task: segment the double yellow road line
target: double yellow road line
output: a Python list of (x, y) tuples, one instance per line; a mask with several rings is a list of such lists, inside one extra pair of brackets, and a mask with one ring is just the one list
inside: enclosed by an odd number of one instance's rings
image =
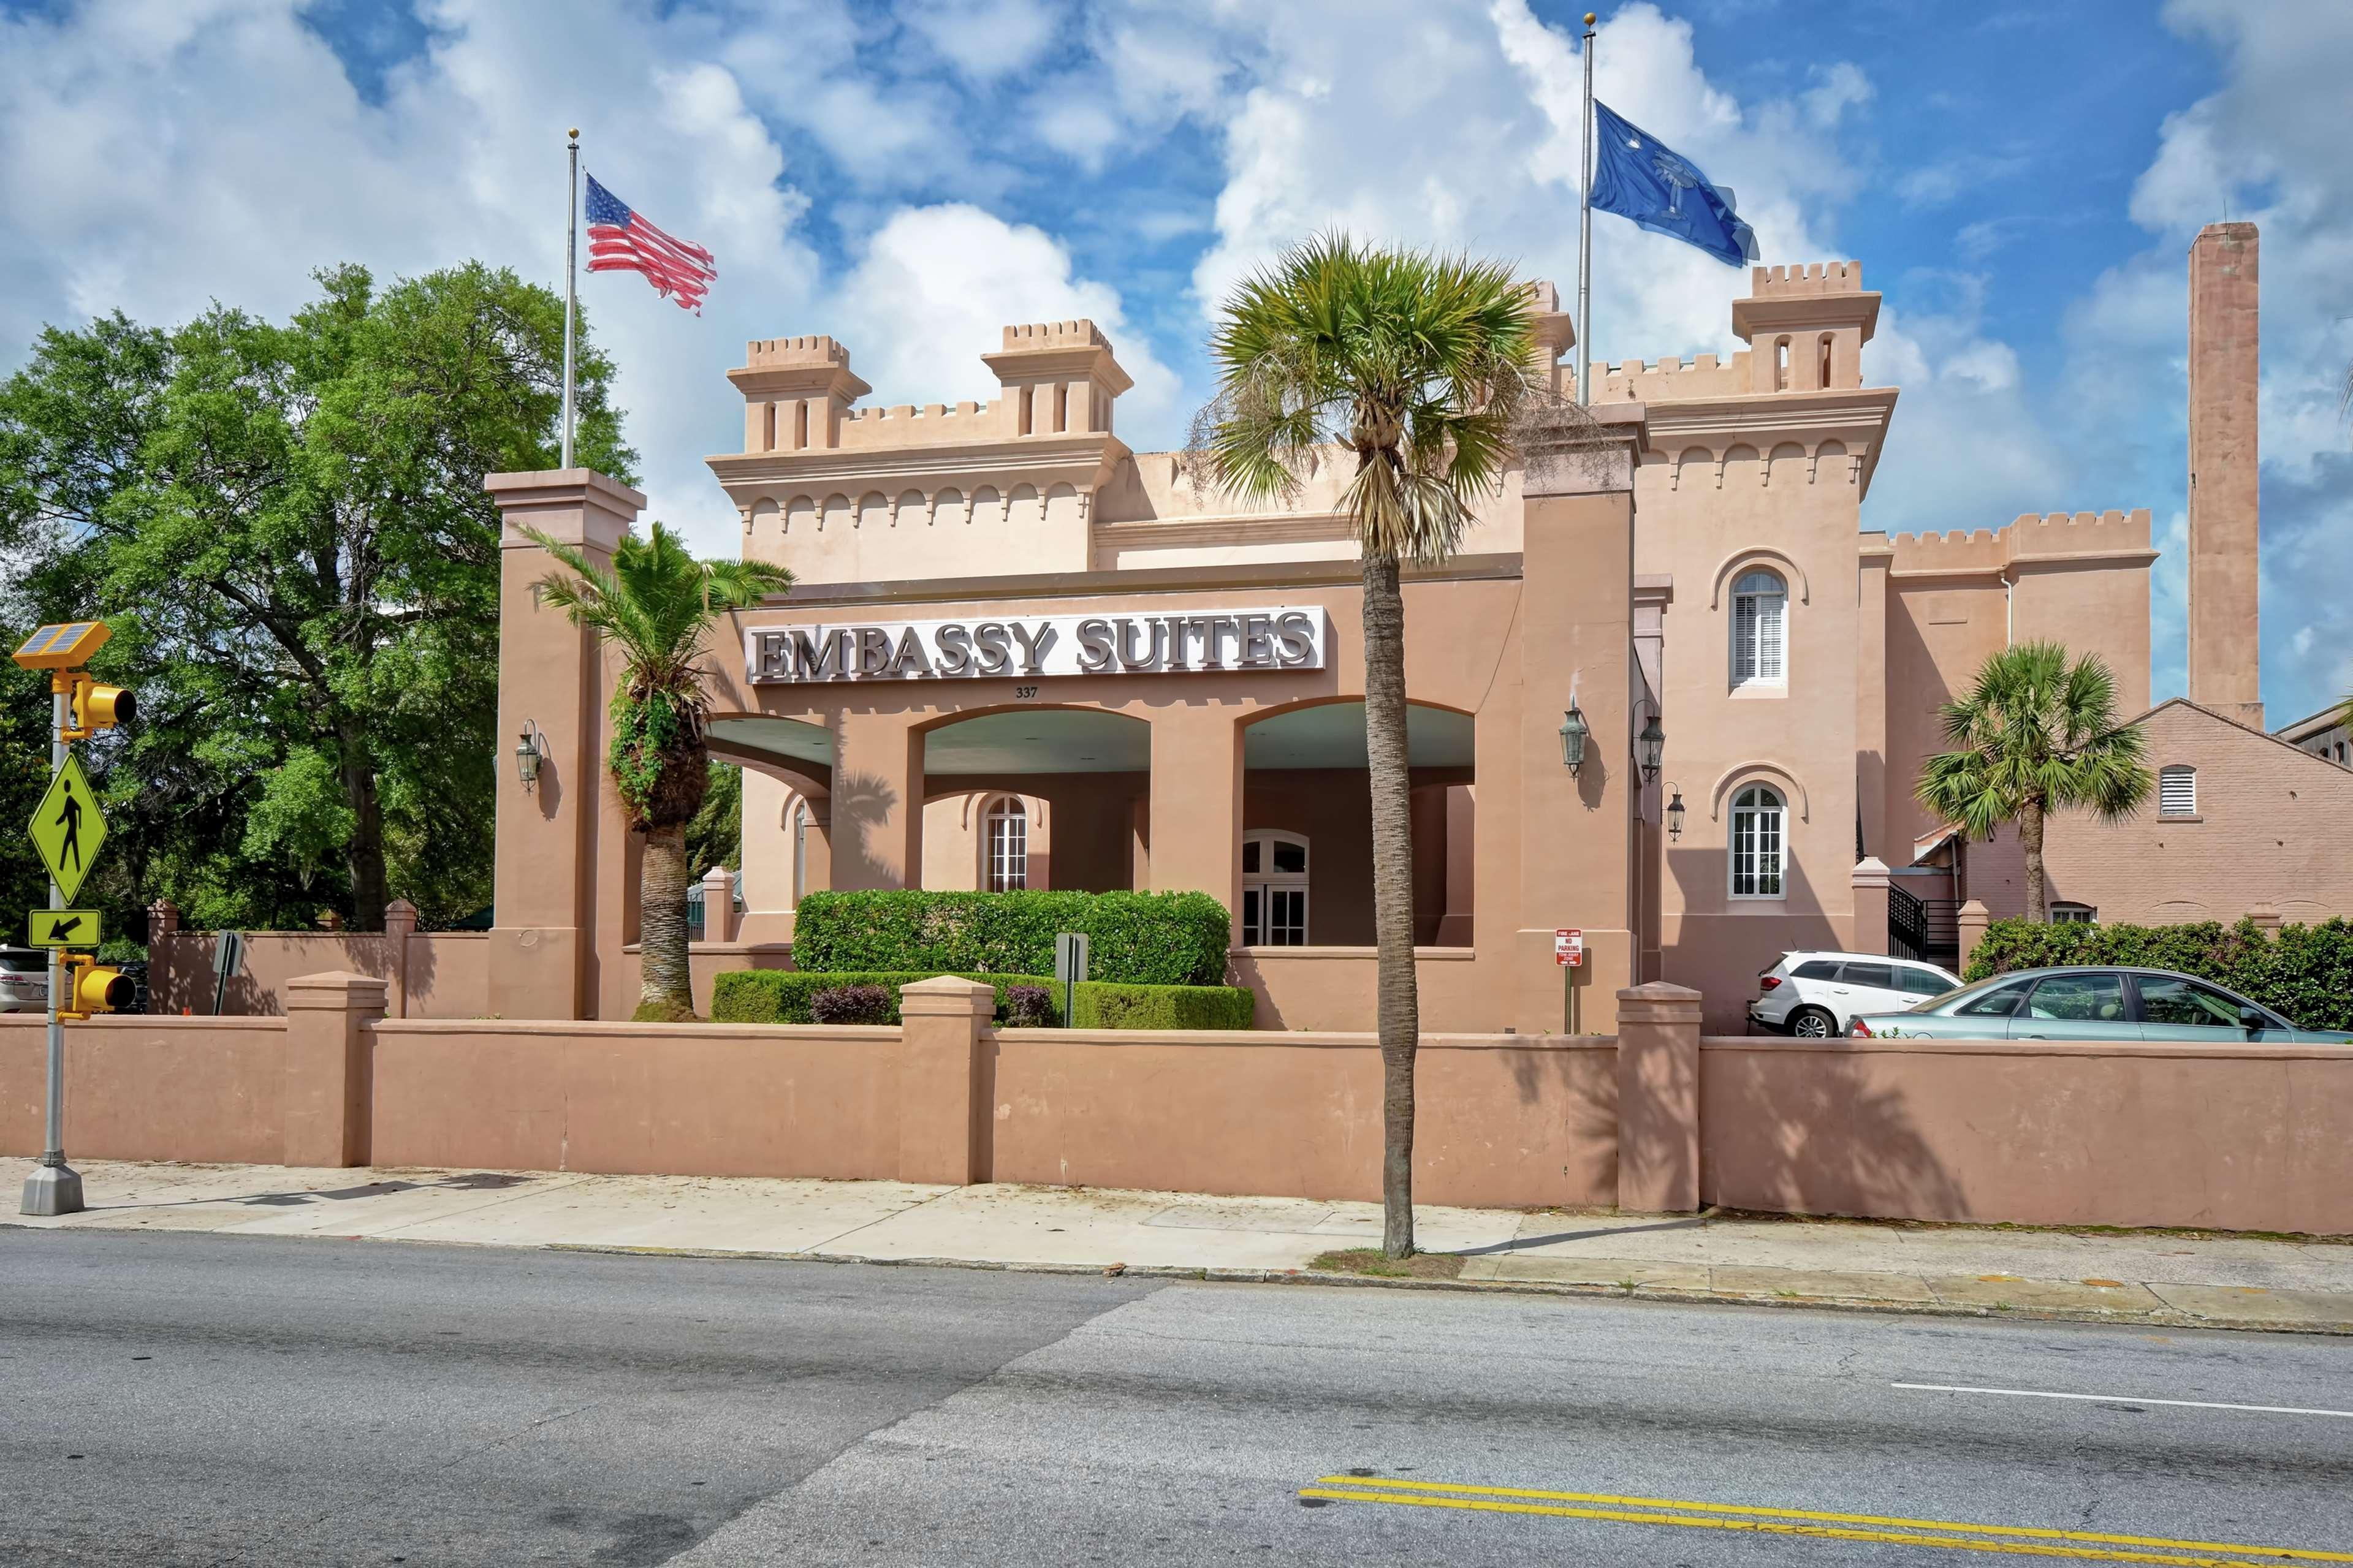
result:
[(1693, 1500), (1477, 1486), (1333, 1474), (1298, 1491), (1302, 1499), (1609, 1521), (2059, 1558), (2073, 1561), (2171, 1564), (2178, 1568), (2257, 1568), (2258, 1564), (2286, 1563), (2353, 1563), (2353, 1553), (2267, 1546), (1715, 1503)]

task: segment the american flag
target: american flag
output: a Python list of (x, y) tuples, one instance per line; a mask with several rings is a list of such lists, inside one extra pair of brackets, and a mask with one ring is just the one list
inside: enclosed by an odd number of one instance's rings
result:
[(715, 262), (710, 252), (701, 247), (672, 237), (617, 198), (589, 175), (586, 182), (590, 271), (633, 271), (640, 273), (663, 295), (698, 314), (706, 291), (716, 277)]

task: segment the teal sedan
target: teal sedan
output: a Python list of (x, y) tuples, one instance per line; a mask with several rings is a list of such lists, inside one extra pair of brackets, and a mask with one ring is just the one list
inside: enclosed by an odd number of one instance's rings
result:
[(2353, 1043), (2353, 1034), (2301, 1029), (2277, 1013), (2205, 980), (2161, 970), (2109, 967), (2064, 967), (2010, 972), (1935, 997), (1906, 1012), (1859, 1016), (1850, 1024), (1850, 1037), (1869, 1038), (2111, 1040), (2215, 1042), (2228, 1039), (2299, 1043)]

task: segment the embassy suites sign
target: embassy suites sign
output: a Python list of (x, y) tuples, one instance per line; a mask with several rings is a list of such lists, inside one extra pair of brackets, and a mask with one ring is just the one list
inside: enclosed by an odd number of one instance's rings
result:
[(759, 684), (842, 680), (1192, 673), (1247, 670), (1320, 670), (1326, 667), (1329, 620), (1322, 607), (1277, 607), (1163, 614), (1063, 616), (754, 627), (744, 633), (747, 679)]

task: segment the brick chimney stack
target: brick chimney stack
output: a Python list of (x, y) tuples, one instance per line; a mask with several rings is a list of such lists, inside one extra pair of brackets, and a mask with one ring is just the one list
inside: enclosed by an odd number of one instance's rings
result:
[(2259, 236), (2251, 222), (2208, 225), (2198, 236), (2189, 251), (2188, 575), (2188, 695), (2192, 701), (2256, 729), (2263, 729), (2258, 635), (2258, 415)]

